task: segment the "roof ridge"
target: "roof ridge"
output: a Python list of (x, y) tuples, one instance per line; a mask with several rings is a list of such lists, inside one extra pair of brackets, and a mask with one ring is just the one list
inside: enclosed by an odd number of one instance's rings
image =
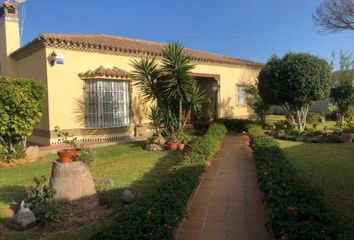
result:
[[(87, 35), (96, 35), (114, 38), (132, 41), (143, 42), (151, 44), (159, 44), (164, 46), (168, 44), (168, 43), (159, 42), (157, 41), (153, 41), (136, 38), (124, 37), (107, 34), (103, 33), (98, 33), (100, 34), (84, 34)], [(217, 53), (211, 52), (209, 52), (205, 50), (201, 50), (193, 48), (188, 47), (184, 47), (184, 49), (195, 51), (202, 53), (217, 55), (218, 56), (232, 59), (249, 62), (256, 63), (256, 62), (248, 60), (238, 58)]]
[[(101, 52), (107, 54), (138, 56), (145, 52), (149, 55), (160, 56), (164, 47), (169, 43), (164, 43), (140, 39), (117, 36), (102, 33), (92, 34), (86, 34), (78, 33), (80, 34), (43, 33), (20, 48), (14, 51), (11, 55), (16, 59), (20, 59), (30, 54), (40, 48), (44, 46), (63, 48), (80, 50), (94, 52)], [(252, 61), (241, 59), (224, 55), (186, 47), (185, 46), (186, 54), (190, 56), (193, 61), (212, 64), (231, 65), (240, 65), (258, 67), (263, 64)]]

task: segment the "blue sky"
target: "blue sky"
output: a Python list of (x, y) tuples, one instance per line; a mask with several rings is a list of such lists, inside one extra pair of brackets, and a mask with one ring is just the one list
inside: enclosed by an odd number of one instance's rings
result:
[(65, 0), (27, 0), (26, 7), (26, 17), (23, 38), (24, 43), (43, 33), (102, 33), (162, 42), (178, 41), (188, 47), (265, 63), (272, 54), (282, 55), (287, 52), (307, 52), (330, 60), (332, 50), (354, 52), (354, 31), (348, 31), (324, 35), (318, 34), (319, 28), (312, 23), (312, 13), (322, 0), (200, 0), (107, 0), (103, 1)]

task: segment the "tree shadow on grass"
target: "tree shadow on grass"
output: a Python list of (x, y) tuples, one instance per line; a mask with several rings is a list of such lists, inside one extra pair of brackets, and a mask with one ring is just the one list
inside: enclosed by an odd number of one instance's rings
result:
[(354, 179), (352, 171), (354, 165), (352, 157), (354, 152), (354, 144), (332, 143), (307, 143), (287, 141), (281, 141), (281, 145), (286, 154), (287, 159), (294, 168), (298, 175), (313, 187), (323, 190), (325, 204), (326, 204), (330, 214), (333, 218), (335, 227), (339, 230), (340, 239), (354, 239), (354, 205), (353, 201), (354, 195)]
[[(120, 196), (124, 189), (129, 189), (133, 191), (136, 196), (136, 201), (138, 201), (142, 198), (147, 196), (152, 193), (158, 188), (164, 184), (168, 178), (170, 169), (179, 162), (182, 158), (184, 151), (178, 151), (174, 152), (167, 152), (155, 162), (152, 169), (133, 181), (128, 185), (124, 187), (113, 186), (105, 191), (106, 196), (110, 199), (106, 199), (114, 210), (116, 216), (130, 207), (134, 205), (134, 203), (128, 207), (124, 206), (120, 201)], [(37, 239), (41, 235), (46, 234), (50, 240), (52, 238), (56, 239), (74, 236), (70, 239), (87, 239), (87, 238), (107, 225), (112, 219), (108, 217), (106, 220), (98, 219), (94, 220), (90, 219), (80, 225), (76, 228), (70, 228), (70, 230), (59, 227), (53, 231), (53, 229), (47, 230), (50, 228), (36, 228), (21, 232), (7, 229), (4, 232), (4, 238), (0, 235), (0, 239), (13, 239), (20, 236), (34, 236), (27, 239)], [(26, 189), (22, 186), (6, 186), (5, 189), (0, 187), (0, 192), (3, 193), (11, 192), (12, 197), (14, 191), (18, 192), (14, 200), (20, 201), (23, 196), (25, 196)], [(131, 151), (142, 151), (145, 142), (137, 141), (133, 142), (125, 143), (125, 147)], [(12, 198), (5, 196), (8, 194), (0, 195), (0, 202), (8, 202), (13, 200)], [(160, 153), (146, 152), (146, 156), (149, 155), (158, 154)], [(146, 161), (143, 157), (140, 161)], [(116, 164), (120, 164), (118, 160)], [(108, 178), (110, 176), (102, 176)], [(82, 218), (86, 218), (84, 214)]]
[(0, 211), (4, 211), (5, 212), (1, 212), (0, 225), (3, 224), (7, 225), (8, 222), (11, 217), (11, 212), (15, 212), (18, 206), (18, 204), (22, 199), (23, 201), (23, 196), (26, 196), (26, 188), (23, 186), (17, 185), (13, 185), (15, 186), (6, 186), (0, 187), (0, 193), (1, 191), (0, 200), (0, 205), (10, 205), (9, 208), (5, 209), (0, 207)]

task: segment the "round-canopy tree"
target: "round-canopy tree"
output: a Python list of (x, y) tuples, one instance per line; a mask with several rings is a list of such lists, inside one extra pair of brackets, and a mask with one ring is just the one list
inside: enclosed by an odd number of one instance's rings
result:
[(310, 106), (314, 101), (325, 99), (329, 96), (331, 84), (331, 69), (329, 65), (325, 60), (309, 54), (297, 53), (288, 53), (281, 59), (274, 56), (270, 59), (266, 65), (262, 67), (259, 76), (259, 81), (258, 86), (261, 97), (270, 104), (279, 105), (283, 106), (286, 110), (293, 122), (297, 124), (299, 130), (303, 131), (305, 128), (307, 114)]
[(0, 77), (0, 86), (1, 84), (0, 93), (0, 146), (9, 154), (16, 153), (16, 145), (24, 142), (27, 137), (31, 135), (34, 127), (39, 121), (42, 114), (42, 107), (45, 95), (45, 88), (41, 81), (19, 78)]

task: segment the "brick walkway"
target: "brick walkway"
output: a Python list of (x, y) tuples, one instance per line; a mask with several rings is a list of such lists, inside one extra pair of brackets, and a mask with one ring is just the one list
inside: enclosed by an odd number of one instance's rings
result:
[(224, 239), (241, 240), (266, 240), (271, 239), (264, 225), (267, 220), (266, 211), (261, 199), (261, 193), (257, 184), (255, 165), (248, 146), (249, 136), (242, 134), (227, 135), (222, 144), (220, 151), (212, 162), (201, 182), (199, 187), (191, 199), (187, 217), (182, 224), (182, 226), (177, 235), (177, 240), (220, 240)]

